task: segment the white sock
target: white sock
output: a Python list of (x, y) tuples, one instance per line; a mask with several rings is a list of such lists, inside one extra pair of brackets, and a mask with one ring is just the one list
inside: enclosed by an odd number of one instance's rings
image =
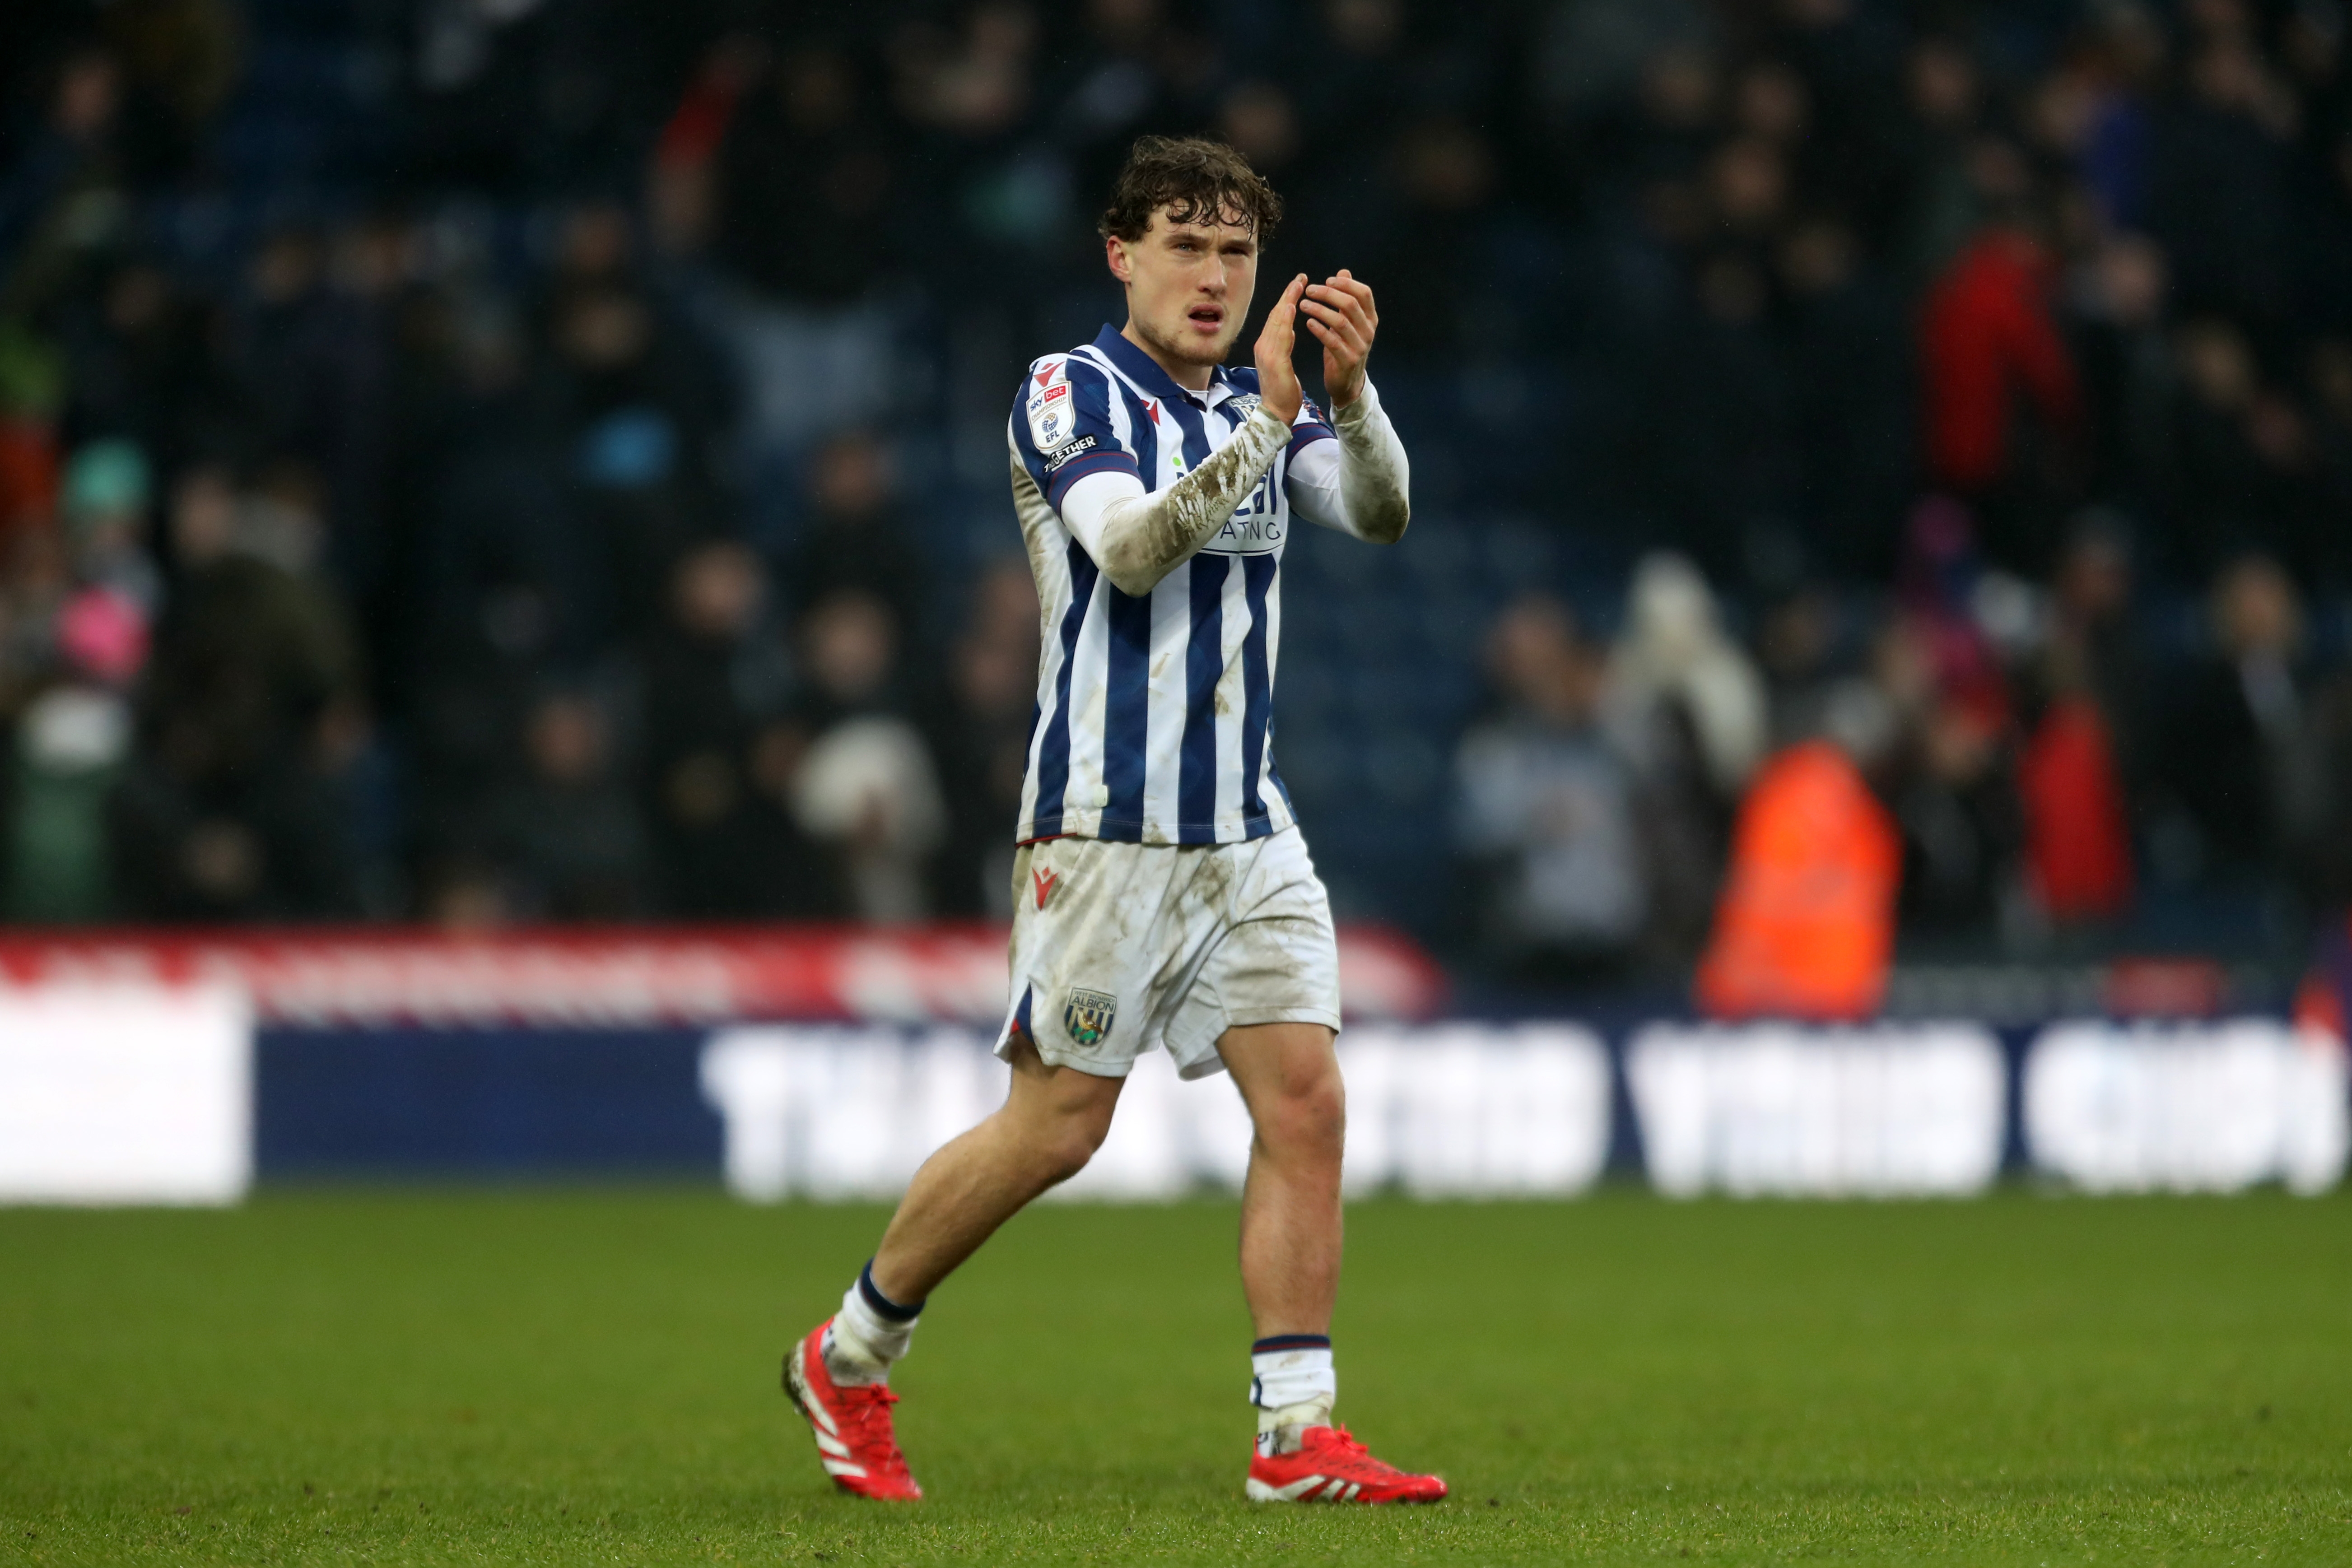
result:
[(887, 1383), (892, 1365), (908, 1352), (918, 1318), (890, 1316), (878, 1310), (866, 1293), (871, 1289), (870, 1274), (863, 1273), (845, 1293), (842, 1306), (828, 1328), (820, 1348), (828, 1373), (838, 1385), (859, 1386)]
[(1286, 1336), (1261, 1342), (1252, 1353), (1251, 1403), (1258, 1409), (1258, 1448), (1268, 1457), (1297, 1451), (1305, 1429), (1331, 1425), (1337, 1390), (1333, 1352), (1324, 1336)]

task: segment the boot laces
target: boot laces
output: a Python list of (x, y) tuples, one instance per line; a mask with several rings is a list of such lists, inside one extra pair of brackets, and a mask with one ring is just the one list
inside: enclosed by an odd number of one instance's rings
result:
[(889, 1410), (900, 1398), (887, 1384), (838, 1388), (837, 1416), (845, 1426), (854, 1426), (861, 1442), (883, 1446), (880, 1460), (895, 1470), (905, 1468), (904, 1460), (897, 1446)]
[(1402, 1476), (1403, 1472), (1373, 1456), (1366, 1446), (1343, 1426), (1330, 1428), (1331, 1436), (1320, 1448), (1317, 1461), (1328, 1468), (1346, 1470), (1360, 1478), (1381, 1479)]

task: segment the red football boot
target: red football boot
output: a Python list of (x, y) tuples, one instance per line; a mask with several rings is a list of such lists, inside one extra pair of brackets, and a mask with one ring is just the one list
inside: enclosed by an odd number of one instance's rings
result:
[(782, 1371), (783, 1386), (811, 1426), (824, 1467), (840, 1489), (860, 1497), (893, 1500), (915, 1500), (922, 1495), (895, 1439), (890, 1407), (898, 1398), (886, 1384), (845, 1386), (835, 1384), (825, 1368), (821, 1348), (830, 1320), (817, 1327), (785, 1357)]
[(1448, 1495), (1447, 1484), (1437, 1476), (1410, 1474), (1378, 1459), (1343, 1427), (1320, 1426), (1305, 1429), (1298, 1451), (1276, 1457), (1254, 1454), (1246, 1486), (1247, 1498), (1255, 1501), (1347, 1502), (1366, 1504), (1436, 1502)]

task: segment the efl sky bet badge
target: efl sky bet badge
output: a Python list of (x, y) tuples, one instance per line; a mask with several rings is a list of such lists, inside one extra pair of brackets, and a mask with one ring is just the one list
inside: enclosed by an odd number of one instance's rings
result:
[(1110, 1032), (1115, 1019), (1117, 1002), (1116, 996), (1097, 992), (1075, 988), (1070, 992), (1064, 1016), (1067, 1033), (1076, 1044), (1090, 1047), (1101, 1042)]
[(1026, 415), (1033, 440), (1041, 452), (1048, 452), (1069, 442), (1076, 435), (1075, 401), (1064, 370), (1058, 364), (1049, 371), (1039, 373), (1032, 378), (1033, 384), (1026, 405)]
[(1262, 400), (1258, 394), (1243, 393), (1234, 395), (1228, 401), (1232, 417), (1238, 422), (1245, 422), (1253, 416), (1260, 405)]

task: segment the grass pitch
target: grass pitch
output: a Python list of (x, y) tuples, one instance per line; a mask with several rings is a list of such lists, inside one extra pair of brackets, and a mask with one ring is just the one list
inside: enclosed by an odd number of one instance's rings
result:
[(1565, 1205), (1357, 1206), (1338, 1338), (1345, 1418), (1387, 1456), (1447, 1474), (1455, 1498), (1424, 1510), (1270, 1509), (1243, 1502), (1247, 1325), (1231, 1268), (1232, 1205), (1041, 1209), (1021, 1218), (938, 1297), (899, 1378), (901, 1432), (930, 1501), (893, 1510), (832, 1496), (774, 1382), (781, 1349), (838, 1299), (882, 1221), (876, 1209), (746, 1208), (699, 1191), (279, 1193), (233, 1213), (0, 1211), (0, 1563), (2352, 1563), (2352, 1198), (2070, 1202), (2014, 1194), (1970, 1205), (1674, 1204), (1623, 1194)]

